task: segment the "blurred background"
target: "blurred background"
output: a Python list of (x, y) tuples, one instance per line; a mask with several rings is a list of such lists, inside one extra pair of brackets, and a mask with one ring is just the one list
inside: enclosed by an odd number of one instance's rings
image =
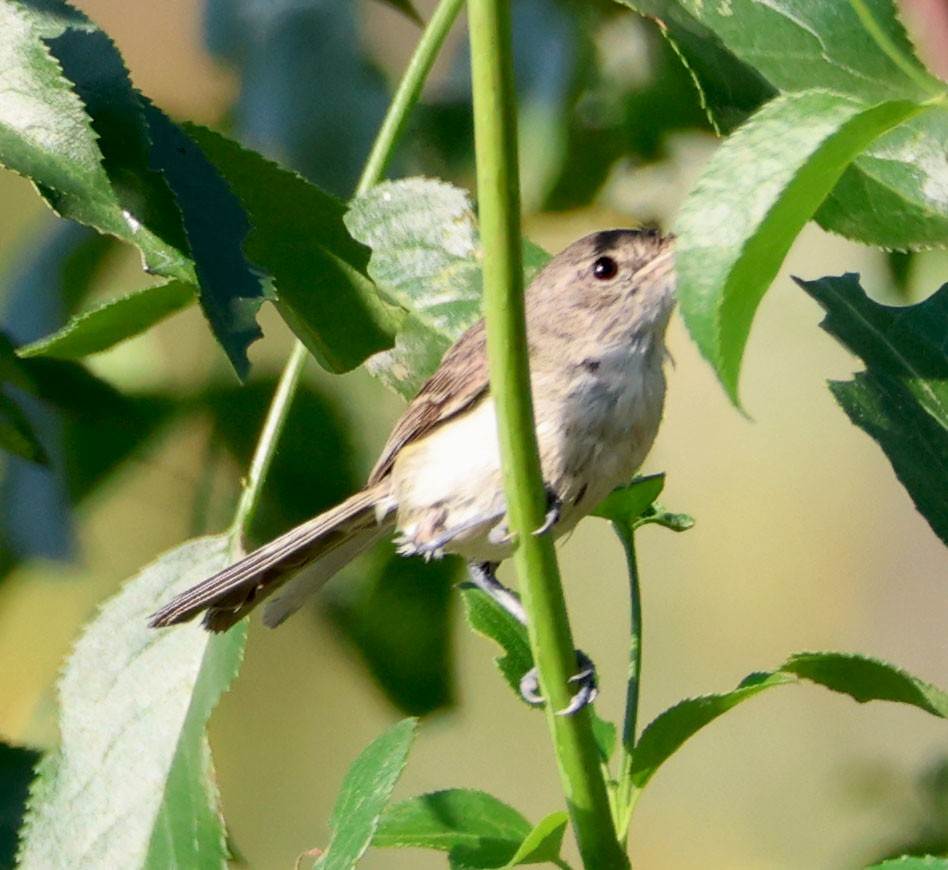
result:
[[(773, 668), (795, 651), (836, 649), (885, 658), (928, 681), (948, 687), (948, 560), (943, 546), (915, 510), (880, 449), (836, 407), (824, 381), (848, 378), (860, 364), (818, 329), (821, 311), (790, 279), (856, 271), (875, 298), (895, 305), (919, 301), (946, 280), (948, 252), (888, 257), (809, 227), (802, 235), (757, 316), (745, 363), (742, 393), (749, 418), (732, 408), (676, 316), (668, 334), (672, 357), (665, 421), (644, 472), (666, 471), (665, 506), (695, 515), (696, 527), (681, 536), (652, 526), (638, 534), (645, 620), (642, 723), (682, 698), (729, 689), (751, 671)], [(44, 432), (68, 454), (100, 449), (125, 460), (76, 480), (67, 463), (50, 472), (0, 457), (0, 739), (43, 748), (56, 740), (54, 680), (84, 621), (135, 570), (192, 534), (226, 527), (259, 422), (292, 336), (271, 310), (262, 312), (266, 339), (253, 346), (254, 380), (241, 391), (194, 308), (141, 337), (90, 360), (91, 369), (133, 399), (116, 421), (75, 427), (47, 419)], [(735, 710), (698, 735), (657, 775), (640, 804), (630, 833), (633, 864), (643, 868), (839, 868), (860, 866), (911, 845), (948, 850), (948, 731), (944, 722), (907, 707), (857, 704), (812, 686), (776, 690)], [(136, 86), (174, 117), (211, 125), (268, 154), (342, 197), (348, 196), (419, 30), (408, 18), (382, 3), (333, 0), (75, 0), (117, 42)], [(551, 253), (594, 229), (644, 222), (668, 226), (716, 144), (685, 74), (653, 26), (616, 4), (520, 0), (515, 7), (526, 232)], [(358, 606), (379, 555), (353, 566), (318, 603), (273, 633), (254, 620), (243, 671), (210, 723), (225, 816), (238, 854), (253, 868), (286, 868), (302, 851), (328, 842), (328, 817), (344, 770), (367, 743), (401, 714), (375, 684), (358, 649)], [(461, 785), (491, 791), (535, 821), (562, 805), (543, 717), (516, 701), (497, 676), (492, 645), (462, 626), (457, 596), (449, 597), (453, 629), (448, 656), (431, 663), (431, 693), (402, 703), (441, 707), (426, 719), (397, 796)], [(75, 308), (145, 284), (135, 255), (55, 219), (23, 179), (0, 173), (0, 320), (19, 344), (50, 332)], [(362, 372), (331, 377), (312, 364), (255, 533), (262, 538), (338, 499), (364, 478), (403, 403)], [(601, 714), (619, 720), (627, 636), (625, 561), (607, 523), (589, 519), (559, 549), (577, 639), (601, 669)], [(392, 174), (438, 176), (473, 189), (467, 61), (460, 27), (433, 75)], [(906, 2), (905, 19), (931, 69), (948, 76), (948, 9), (941, 0)], [(372, 852), (366, 868), (444, 867), (440, 853)], [(411, 562), (391, 580), (400, 590), (418, 588)], [(460, 578), (453, 564), (438, 574), (442, 582)]]

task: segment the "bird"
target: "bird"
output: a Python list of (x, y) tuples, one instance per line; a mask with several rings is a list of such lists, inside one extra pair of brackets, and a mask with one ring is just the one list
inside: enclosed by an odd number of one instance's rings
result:
[[(494, 400), (490, 390), (485, 325), (480, 319), (456, 340), (395, 425), (363, 489), (332, 508), (294, 528), (169, 601), (149, 619), (155, 629), (185, 622), (203, 613), (203, 625), (212, 632), (226, 631), (266, 600), (263, 622), (277, 627), (344, 566), (383, 537), (393, 536), (400, 555), (432, 559), (455, 553), (466, 560), (472, 584), (484, 591), (521, 623), (527, 619), (518, 596), (496, 579), (497, 565), (512, 554), (517, 543), (508, 528)], [(579, 239), (550, 260), (529, 284), (524, 299), (536, 436), (548, 508), (543, 526), (535, 532), (565, 535), (615, 488), (629, 483), (649, 452), (661, 422), (665, 393), (665, 332), (675, 300), (674, 237), (652, 229), (616, 229), (596, 232)], [(596, 696), (595, 673), (587, 658), (578, 652), (582, 686), (573, 699), (580, 707)], [(537, 702), (534, 676), (526, 674), (520, 691), (530, 702)]]

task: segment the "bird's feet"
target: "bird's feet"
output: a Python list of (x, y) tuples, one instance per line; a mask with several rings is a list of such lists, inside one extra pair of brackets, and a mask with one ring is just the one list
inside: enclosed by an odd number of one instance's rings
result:
[(547, 509), (543, 524), (533, 532), (536, 537), (549, 532), (559, 520), (561, 515), (563, 503), (559, 496), (547, 485), (546, 489), (547, 503)]
[[(574, 714), (591, 702), (598, 696), (598, 686), (595, 666), (591, 659), (581, 650), (575, 650), (579, 671), (569, 678), (569, 683), (577, 685), (577, 691), (573, 694), (569, 703), (564, 709), (557, 711), (557, 715), (569, 716)], [(521, 696), (524, 700), (533, 705), (541, 705), (545, 700), (539, 691), (538, 671), (534, 666), (521, 679), (519, 688)]]

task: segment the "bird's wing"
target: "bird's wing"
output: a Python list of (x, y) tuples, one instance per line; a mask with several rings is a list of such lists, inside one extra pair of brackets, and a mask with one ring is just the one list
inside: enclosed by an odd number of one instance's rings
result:
[(469, 408), (487, 393), (489, 384), (484, 323), (482, 319), (467, 330), (447, 352), (436, 372), (425, 382), (394, 428), (369, 478), (368, 486), (374, 486), (389, 473), (399, 451), (406, 445), (422, 437), (444, 422)]

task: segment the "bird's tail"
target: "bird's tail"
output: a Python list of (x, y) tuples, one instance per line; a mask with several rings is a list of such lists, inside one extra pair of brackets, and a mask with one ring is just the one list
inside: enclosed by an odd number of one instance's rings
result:
[(393, 523), (390, 507), (381, 517), (377, 516), (377, 506), (385, 504), (388, 496), (387, 482), (357, 493), (339, 505), (295, 528), (251, 553), (239, 561), (177, 596), (150, 618), (150, 626), (161, 627), (188, 621), (205, 610), (204, 625), (213, 632), (226, 631), (255, 607), (279, 589), (283, 593), (267, 605), (264, 620), (271, 627), (277, 625), (298, 609), (306, 597), (317, 590), (352, 559), (389, 531)]

